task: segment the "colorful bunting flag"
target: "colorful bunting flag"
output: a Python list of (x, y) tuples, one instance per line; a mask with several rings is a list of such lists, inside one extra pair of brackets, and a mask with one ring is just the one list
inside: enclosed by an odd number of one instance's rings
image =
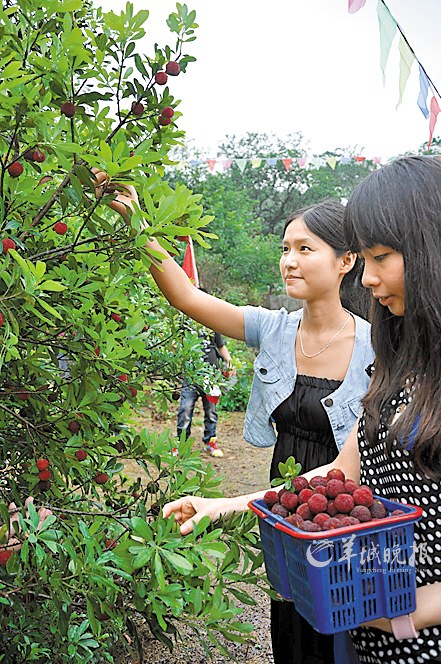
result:
[(258, 158), (254, 158), (250, 160), (252, 168), (254, 169), (259, 168), (262, 162), (262, 159)]
[(326, 159), (326, 162), (330, 167), (333, 171), (336, 168), (337, 160), (335, 157), (330, 157)]
[(275, 166), (277, 162), (277, 159), (275, 158), (267, 158), (266, 161), (267, 165), (270, 166)]
[(216, 160), (214, 159), (207, 159), (206, 162), (212, 172), (216, 164)]
[(297, 162), (299, 166), (300, 167), (304, 167), (306, 164), (307, 158), (305, 157), (299, 157), (301, 158), (297, 158)]
[(396, 109), (402, 101), (403, 93), (409, 77), (410, 73), (411, 67), (415, 59), (415, 57), (409, 46), (402, 35), (400, 35), (399, 45), (400, 59), (399, 91), (399, 98)]
[(199, 288), (199, 281), (197, 268), (195, 260), (193, 242), (191, 237), (189, 236), (187, 240), (187, 244), (182, 266), (182, 268), (189, 278), (193, 285)]
[(281, 160), (287, 172), (290, 170), (292, 163), (292, 158), (285, 158)]
[(417, 104), (426, 119), (429, 117), (429, 112), (427, 106), (427, 99), (429, 86), (429, 82), (427, 76), (422, 67), (419, 63), (419, 73), (420, 89)]
[(353, 14), (360, 10), (365, 4), (366, 0), (348, 0), (348, 12), (352, 14)]
[(385, 70), (391, 46), (397, 29), (397, 25), (393, 17), (387, 7), (379, 0), (378, 1), (377, 8), (377, 12), (379, 24), (380, 40), (380, 64), (383, 75), (383, 86), (385, 83)]
[(230, 159), (227, 159), (223, 160), (223, 168), (224, 170), (228, 170), (232, 165), (232, 160)]
[(434, 129), (437, 121), (438, 115), (440, 112), (440, 108), (437, 100), (435, 96), (432, 96), (430, 107), (429, 133), (428, 149), (430, 150), (431, 144), (432, 142)]
[(239, 159), (235, 159), (235, 162), (242, 173), (246, 167), (248, 159), (241, 158)]

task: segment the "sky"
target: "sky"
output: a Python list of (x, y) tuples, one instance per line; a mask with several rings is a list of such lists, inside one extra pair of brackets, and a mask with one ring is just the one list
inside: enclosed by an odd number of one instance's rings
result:
[[(181, 100), (179, 128), (186, 131), (187, 139), (205, 152), (207, 158), (217, 155), (216, 147), (226, 135), (242, 136), (249, 132), (274, 133), (282, 138), (301, 131), (308, 156), (339, 148), (385, 159), (416, 148), (429, 139), (428, 123), (416, 104), (419, 89), (418, 68), (415, 62), (401, 104), (397, 109), (399, 65), (397, 40), (392, 46), (384, 86), (380, 66), (379, 34), (375, 0), (366, 0), (366, 6), (355, 14), (348, 14), (346, 0), (186, 0), (188, 7), (197, 11), (197, 40), (187, 45), (187, 52), (197, 58), (197, 62), (190, 64), (186, 72), (169, 81), (172, 94)], [(441, 40), (439, 36), (441, 21), (441, 0), (386, 0), (389, 7), (436, 87), (441, 92)], [(174, 44), (165, 22), (168, 15), (177, 6), (173, 0), (133, 0), (135, 10), (149, 8), (150, 14), (142, 47), (147, 54), (151, 53), (153, 42)], [(107, 11), (121, 12), (126, 3), (121, 0), (94, 0)], [(441, 115), (433, 136), (441, 136)]]

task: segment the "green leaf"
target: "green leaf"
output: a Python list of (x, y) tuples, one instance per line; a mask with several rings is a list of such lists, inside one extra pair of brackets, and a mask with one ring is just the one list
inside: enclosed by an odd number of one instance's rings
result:
[(66, 290), (66, 286), (65, 286), (58, 282), (56, 282), (52, 280), (48, 280), (46, 281), (45, 281), (39, 285), (40, 290), (59, 292)]
[(171, 564), (175, 568), (177, 572), (184, 574), (189, 574), (193, 569), (193, 564), (184, 557), (180, 555), (162, 548), (161, 553)]

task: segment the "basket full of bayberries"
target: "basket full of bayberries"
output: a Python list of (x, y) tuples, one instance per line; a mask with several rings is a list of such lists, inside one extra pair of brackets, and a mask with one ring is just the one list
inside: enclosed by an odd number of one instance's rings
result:
[(279, 595), (294, 602), (296, 608), (317, 631), (324, 633), (334, 633), (354, 628), (363, 623), (381, 617), (391, 618), (415, 611), (415, 561), (418, 551), (414, 539), (414, 524), (422, 515), (422, 508), (393, 501), (374, 495), (368, 486), (360, 485), (345, 476), (340, 469), (334, 468), (325, 475), (307, 479), (299, 473), (300, 467), (291, 456), (285, 464), (278, 464), (282, 477), (272, 483), (282, 488), (267, 491), (262, 500), (253, 501), (248, 505), (258, 516), (263, 551), (268, 579)]

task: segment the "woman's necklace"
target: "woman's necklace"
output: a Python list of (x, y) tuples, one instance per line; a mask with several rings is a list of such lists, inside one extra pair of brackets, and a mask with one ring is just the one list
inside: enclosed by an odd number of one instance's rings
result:
[(327, 344), (321, 349), (317, 352), (313, 354), (307, 354), (304, 349), (302, 336), (301, 329), (303, 319), (301, 320), (299, 328), (299, 335), (300, 345), (301, 351), (304, 357), (309, 358), (313, 358), (319, 355), (329, 348), (331, 344), (337, 336), (341, 334), (341, 333), (345, 328), (351, 317), (351, 313), (348, 313), (348, 316), (343, 325), (337, 333), (333, 335)]

